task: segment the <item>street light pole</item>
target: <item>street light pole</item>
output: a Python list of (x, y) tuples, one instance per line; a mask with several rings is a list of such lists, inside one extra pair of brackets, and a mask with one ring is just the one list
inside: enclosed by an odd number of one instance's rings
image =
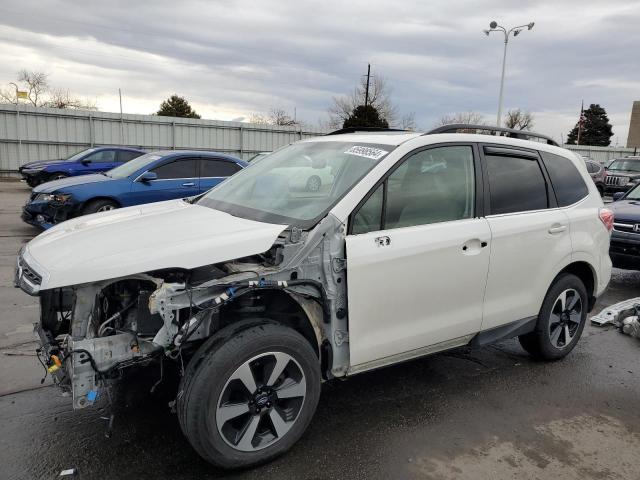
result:
[(498, 127), (501, 126), (502, 109), (503, 101), (504, 82), (506, 66), (506, 61), (507, 49), (510, 35), (517, 36), (525, 26), (530, 31), (534, 26), (534, 22), (530, 22), (529, 24), (517, 26), (507, 30), (506, 28), (499, 25), (494, 20), (490, 24), (490, 29), (482, 31), (488, 36), (489, 36), (491, 32), (500, 31), (504, 34), (504, 47), (501, 77), (498, 106), (497, 119), (496, 123)]

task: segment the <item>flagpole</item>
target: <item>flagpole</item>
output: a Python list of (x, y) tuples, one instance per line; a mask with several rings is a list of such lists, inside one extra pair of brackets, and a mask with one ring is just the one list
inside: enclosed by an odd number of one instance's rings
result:
[(583, 120), (584, 105), (584, 101), (582, 99), (580, 118), (579, 116), (578, 129), (577, 140), (576, 145), (580, 145), (580, 139), (582, 126)]

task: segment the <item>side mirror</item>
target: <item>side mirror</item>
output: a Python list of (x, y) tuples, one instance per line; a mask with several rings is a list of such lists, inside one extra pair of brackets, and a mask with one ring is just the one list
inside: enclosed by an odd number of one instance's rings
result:
[(617, 192), (615, 193), (614, 193), (612, 198), (614, 202), (619, 200), (624, 196), (626, 192)]
[(81, 160), (81, 163), (86, 166), (87, 165), (88, 165), (93, 162), (92, 161), (91, 159), (85, 159)]
[(139, 181), (142, 182), (146, 183), (157, 179), (158, 178), (156, 173), (151, 171), (148, 171), (144, 173), (139, 177)]

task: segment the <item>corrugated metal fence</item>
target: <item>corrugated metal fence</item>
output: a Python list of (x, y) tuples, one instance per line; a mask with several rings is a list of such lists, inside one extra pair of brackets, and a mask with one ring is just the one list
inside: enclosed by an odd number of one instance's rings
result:
[(324, 133), (320, 131), (309, 131), (295, 127), (262, 125), (234, 122), (139, 115), (96, 112), (54, 109), (21, 105), (1, 104), (0, 109), (0, 172), (14, 172), (21, 165), (30, 161), (65, 158), (80, 150), (93, 146), (112, 145), (122, 145), (138, 147), (149, 150), (176, 149), (210, 150), (229, 153), (246, 159), (261, 151), (270, 151), (292, 142)]
[[(300, 139), (312, 137), (326, 132), (318, 130), (310, 131), (294, 127), (258, 125), (248, 123), (124, 114), (68, 110), (52, 109), (22, 105), (0, 104), (0, 172), (16, 172), (19, 166), (30, 161), (65, 158), (87, 147), (105, 145), (122, 145), (140, 147), (148, 150), (177, 149), (211, 150), (229, 153), (245, 159), (263, 151), (270, 151)], [(603, 164), (613, 158), (634, 154), (634, 149), (624, 148), (580, 146), (571, 145), (566, 147)]]
[(563, 146), (581, 155), (591, 158), (592, 160), (603, 164), (615, 158), (620, 158), (625, 156), (634, 155), (634, 148), (603, 147), (579, 145), (565, 145)]

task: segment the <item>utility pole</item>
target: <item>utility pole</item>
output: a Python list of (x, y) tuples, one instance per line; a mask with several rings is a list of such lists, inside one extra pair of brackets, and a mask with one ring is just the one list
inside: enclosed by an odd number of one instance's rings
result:
[(121, 141), (121, 145), (124, 145), (124, 131), (123, 120), (122, 103), (122, 99), (121, 90), (120, 88), (118, 89), (119, 93), (120, 113), (120, 122), (121, 128), (120, 126)]
[(370, 64), (368, 64), (367, 78), (366, 82), (365, 95), (365, 102), (364, 106), (366, 107), (368, 104), (369, 94), (370, 74)]

